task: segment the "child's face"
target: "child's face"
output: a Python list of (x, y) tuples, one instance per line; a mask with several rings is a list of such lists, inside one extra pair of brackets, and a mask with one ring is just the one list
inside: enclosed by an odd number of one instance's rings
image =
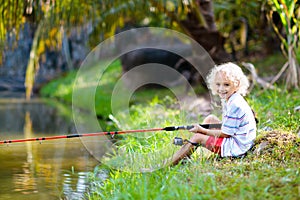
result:
[(229, 80), (225, 73), (223, 72), (219, 72), (216, 74), (215, 81), (215, 85), (217, 93), (220, 97), (222, 99), (228, 100), (232, 94), (236, 92), (238, 88), (233, 82), (234, 81)]

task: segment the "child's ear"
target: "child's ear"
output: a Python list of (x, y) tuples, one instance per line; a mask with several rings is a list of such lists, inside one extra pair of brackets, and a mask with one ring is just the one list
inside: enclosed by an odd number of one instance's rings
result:
[(236, 88), (238, 88), (240, 85), (240, 81), (238, 80), (237, 79), (234, 83)]

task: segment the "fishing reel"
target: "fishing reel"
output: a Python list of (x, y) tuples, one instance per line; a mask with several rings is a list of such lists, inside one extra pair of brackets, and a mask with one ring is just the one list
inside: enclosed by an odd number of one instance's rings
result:
[(201, 146), (201, 144), (192, 142), (186, 139), (184, 139), (179, 137), (175, 137), (173, 141), (173, 144), (177, 146), (183, 146), (184, 144), (189, 143), (197, 147)]
[(175, 137), (173, 141), (173, 144), (177, 146), (181, 146), (185, 143), (184, 142), (183, 138), (177, 137)]

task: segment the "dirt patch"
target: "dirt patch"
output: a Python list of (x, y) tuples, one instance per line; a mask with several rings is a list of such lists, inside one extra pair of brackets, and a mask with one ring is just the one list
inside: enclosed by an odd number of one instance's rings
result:
[(276, 130), (272, 131), (265, 132), (259, 135), (255, 141), (254, 152), (256, 155), (265, 154), (271, 154), (275, 152), (273, 151), (282, 151), (282, 153), (284, 153), (294, 147), (297, 147), (299, 150), (300, 142), (300, 138), (296, 135), (292, 133), (284, 132)]

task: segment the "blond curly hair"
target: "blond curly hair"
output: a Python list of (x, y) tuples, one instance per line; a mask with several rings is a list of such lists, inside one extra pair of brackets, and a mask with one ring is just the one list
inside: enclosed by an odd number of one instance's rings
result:
[(245, 96), (247, 94), (249, 85), (249, 81), (248, 79), (239, 66), (231, 62), (229, 62), (214, 67), (210, 72), (207, 77), (207, 81), (208, 87), (212, 92), (213, 96), (217, 94), (217, 90), (215, 82), (215, 78), (217, 73), (221, 72), (225, 74), (226, 78), (234, 83), (234, 84), (237, 88), (237, 93), (242, 94), (240, 95)]

